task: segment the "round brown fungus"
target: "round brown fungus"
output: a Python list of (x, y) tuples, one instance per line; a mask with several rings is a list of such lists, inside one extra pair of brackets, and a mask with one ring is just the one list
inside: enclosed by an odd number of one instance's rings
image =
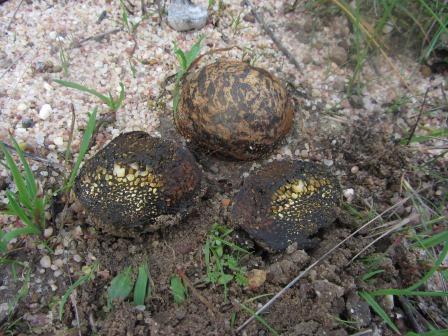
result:
[(178, 131), (196, 147), (206, 150), (213, 154), (239, 160), (251, 160), (259, 158), (271, 152), (280, 142), (291, 128), (293, 121), (293, 109), (286, 90), (277, 78), (265, 70), (239, 61), (220, 60), (220, 61), (207, 65), (198, 71), (188, 76), (184, 82), (175, 120)]
[(298, 161), (276, 161), (267, 165), (256, 173), (251, 175), (245, 180), (242, 188), (236, 196), (232, 213), (232, 218), (234, 222), (242, 227), (259, 245), (268, 250), (273, 251), (283, 250), (293, 243), (297, 243), (299, 249), (311, 248), (318, 240), (312, 237), (322, 228), (326, 227), (335, 220), (337, 210), (341, 197), (341, 191), (338, 181), (323, 166), (308, 162)]
[(201, 179), (201, 172), (190, 152), (182, 147), (160, 139), (154, 138), (143, 132), (129, 132), (121, 135), (112, 140), (106, 147), (85, 163), (76, 180), (74, 190), (77, 197), (82, 204), (92, 216), (100, 227), (113, 234), (121, 236), (130, 236), (134, 230), (145, 231), (154, 231), (170, 221), (159, 221), (160, 216), (183, 214), (193, 202), (200, 189)]

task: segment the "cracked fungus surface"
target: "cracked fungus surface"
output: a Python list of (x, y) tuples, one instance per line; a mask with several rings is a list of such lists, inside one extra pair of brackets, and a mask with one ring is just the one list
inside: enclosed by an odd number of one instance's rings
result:
[(275, 251), (282, 250), (293, 243), (297, 242), (299, 248), (311, 248), (318, 240), (312, 237), (318, 230), (327, 226), (335, 220), (337, 208), (341, 197), (341, 191), (338, 181), (323, 166), (308, 162), (296, 161), (276, 161), (266, 166), (256, 173), (248, 177), (244, 182), (243, 187), (237, 195), (232, 212), (233, 221), (240, 225), (247, 232), (264, 248)]
[(74, 190), (79, 200), (92, 216), (100, 222), (102, 227), (114, 233), (131, 228), (139, 227), (145, 231), (151, 231), (159, 227), (152, 225), (158, 216), (181, 213), (191, 204), (200, 187), (201, 173), (192, 156), (187, 150), (179, 146), (157, 138), (153, 138), (143, 132), (130, 132), (118, 136), (92, 158), (86, 162), (77, 178)]
[(277, 78), (265, 70), (240, 61), (219, 60), (218, 62), (207, 65), (187, 78), (183, 85), (178, 111), (175, 117), (176, 127), (182, 135), (191, 141), (193, 145), (209, 151), (214, 154), (240, 160), (249, 160), (256, 159), (272, 151), (288, 132), (292, 126), (293, 116), (293, 109), (286, 90)]

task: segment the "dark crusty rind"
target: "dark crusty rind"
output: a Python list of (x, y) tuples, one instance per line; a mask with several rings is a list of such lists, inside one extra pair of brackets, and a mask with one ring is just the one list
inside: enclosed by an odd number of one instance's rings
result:
[(110, 228), (109, 232), (121, 235), (129, 229), (139, 229), (145, 231), (152, 231), (160, 227), (154, 224), (159, 216), (181, 213), (189, 206), (200, 188), (201, 172), (190, 152), (176, 144), (153, 137), (144, 132), (131, 132), (122, 134), (111, 141), (107, 146), (86, 162), (80, 171), (75, 183), (74, 190), (78, 199), (102, 228)]
[(327, 226), (335, 220), (341, 197), (341, 191), (338, 181), (323, 167), (314, 163), (299, 161), (274, 161), (245, 179), (243, 186), (235, 198), (232, 214), (232, 221), (240, 226), (261, 246), (270, 251), (280, 251), (297, 241), (298, 248), (310, 248), (316, 243), (317, 239), (312, 237), (318, 230)]
[(242, 160), (250, 160), (259, 158), (268, 153), (278, 144), (291, 128), (293, 117), (293, 111), (287, 92), (278, 79), (263, 69), (251, 66), (247, 63), (236, 61), (220, 61), (207, 65), (187, 78), (184, 82), (175, 120), (176, 126), (180, 133), (194, 144), (212, 153), (231, 158)]

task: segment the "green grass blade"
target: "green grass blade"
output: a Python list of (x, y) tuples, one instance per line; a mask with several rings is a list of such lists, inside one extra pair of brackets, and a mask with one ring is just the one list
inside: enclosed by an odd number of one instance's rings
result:
[(244, 309), (244, 310), (250, 314), (255, 317), (255, 319), (259, 322), (265, 327), (266, 327), (271, 334), (275, 336), (279, 336), (279, 333), (268, 324), (260, 315), (256, 315), (254, 310), (253, 310), (241, 303), (238, 304)]
[(70, 286), (61, 298), (60, 302), (59, 303), (59, 320), (62, 320), (63, 316), (63, 308), (66, 303), (68, 299), (75, 289), (83, 284), (88, 281), (92, 279), (98, 267), (98, 264), (94, 264), (89, 272), (83, 275), (75, 282)]
[(366, 281), (377, 275), (385, 272), (385, 270), (381, 269), (380, 270), (376, 270), (371, 272), (369, 272), (362, 276), (362, 280), (365, 281)]
[(144, 305), (144, 302), (147, 295), (148, 284), (149, 280), (149, 270), (147, 265), (146, 264), (144, 265), (140, 265), (139, 267), (137, 279), (135, 284), (134, 293), (134, 305), (139, 306)]
[(418, 282), (411, 286), (407, 288), (405, 290), (412, 291), (416, 289), (425, 283), (432, 276), (442, 263), (444, 260), (448, 252), (448, 241), (447, 241), (444, 246), (443, 250), (442, 250), (430, 271), (427, 272)]
[(78, 90), (82, 92), (90, 93), (98, 98), (103, 102), (108, 105), (109, 105), (110, 99), (106, 96), (93, 89), (91, 89), (80, 84), (74, 82), (62, 80), (54, 79), (53, 81), (57, 83), (66, 87), (71, 88)]
[(365, 292), (359, 292), (359, 296), (363, 298), (371, 307), (385, 322), (394, 332), (401, 335), (401, 334), (396, 326), (387, 314), (383, 309), (376, 301), (372, 295), (369, 294), (371, 293)]
[(193, 44), (193, 45), (188, 52), (185, 53), (186, 67), (185, 69), (187, 69), (193, 62), (197, 57), (198, 56), (201, 49), (201, 44), (205, 36), (203, 35), (201, 35), (198, 39), (196, 43)]
[(417, 242), (412, 245), (419, 245), (426, 249), (437, 246), (437, 245), (441, 244), (446, 241), (448, 241), (448, 231), (444, 231), (430, 237)]
[(170, 287), (174, 300), (176, 304), (180, 304), (184, 302), (186, 299), (186, 289), (182, 282), (181, 278), (175, 275), (171, 277), (170, 283)]
[(7, 244), (13, 239), (18, 237), (22, 235), (35, 235), (39, 233), (39, 231), (35, 232), (37, 231), (32, 227), (30, 227), (26, 226), (28, 227), (19, 228), (9, 232), (2, 234), (0, 241), (0, 250), (4, 252), (6, 252), (7, 248)]
[(35, 227), (35, 225), (32, 221), (30, 217), (27, 215), (23, 209), (18, 203), (16, 199), (14, 194), (9, 191), (6, 193), (9, 203), (8, 201), (8, 206), (14, 215), (19, 217), (25, 225), (31, 227)]
[(132, 271), (131, 267), (128, 267), (125, 269), (112, 279), (110, 287), (108, 290), (108, 307), (112, 307), (112, 304), (115, 299), (125, 299), (131, 293), (133, 286), (132, 275)]
[(406, 333), (406, 336), (444, 336), (448, 335), (448, 329), (440, 329), (438, 330), (434, 330), (426, 332), (420, 333), (416, 333), (412, 332)]
[(176, 47), (175, 46), (175, 51), (174, 51), (180, 64), (181, 69), (184, 71), (187, 69), (187, 60), (185, 55), (183, 51), (180, 49)]
[(369, 293), (370, 295), (375, 296), (391, 295), (400, 296), (411, 296), (432, 297), (446, 297), (448, 296), (448, 292), (438, 291), (415, 291), (403, 289), (382, 289), (370, 292)]
[(65, 187), (66, 191), (72, 188), (75, 179), (78, 173), (79, 168), (81, 164), (88, 149), (89, 144), (96, 126), (96, 122), (97, 108), (95, 107), (91, 114), (90, 114), (85, 132), (84, 132), (80, 148), (79, 154), (76, 161), (71, 173), (68, 181)]
[(0, 143), (0, 146), (4, 154), (6, 163), (8, 168), (11, 172), (15, 184), (16, 184), (18, 191), (18, 198), (21, 203), (30, 210), (32, 207), (32, 197), (29, 190), (26, 187), (25, 181), (19, 170), (19, 169), (15, 162), (10, 153), (4, 145)]
[(26, 159), (25, 158), (23, 150), (21, 149), (16, 140), (12, 137), (11, 136), (11, 140), (15, 149), (24, 168), (24, 172), (25, 180), (29, 189), (31, 198), (32, 197), (33, 199), (37, 193), (37, 184), (31, 169)]

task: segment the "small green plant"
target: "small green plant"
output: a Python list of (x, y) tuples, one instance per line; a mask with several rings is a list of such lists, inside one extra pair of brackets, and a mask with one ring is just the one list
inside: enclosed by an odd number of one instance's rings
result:
[(146, 298), (151, 296), (151, 288), (149, 284), (150, 275), (149, 274), (149, 269), (147, 265), (148, 264), (144, 264), (139, 266), (137, 278), (134, 289), (134, 305), (139, 306), (143, 306)]
[(217, 224), (214, 224), (205, 243), (203, 250), (207, 272), (205, 280), (210, 283), (224, 286), (224, 297), (227, 302), (227, 297), (228, 285), (232, 280), (243, 286), (247, 285), (247, 279), (245, 275), (246, 270), (245, 267), (240, 266), (241, 257), (251, 253), (227, 239), (233, 230)]
[(80, 276), (78, 280), (76, 281), (71, 285), (69, 287), (61, 298), (59, 302), (59, 319), (62, 320), (64, 311), (63, 309), (70, 296), (74, 291), (77, 288), (81, 286), (85, 283), (93, 280), (96, 272), (98, 271), (99, 265), (100, 264), (96, 263), (92, 265), (92, 266), (84, 268), (83, 272), (84, 274)]
[(72, 188), (80, 167), (89, 148), (89, 144), (93, 135), (96, 125), (97, 108), (95, 107), (89, 115), (87, 125), (83, 135), (78, 156), (75, 163), (69, 176), (65, 181), (62, 188), (62, 191), (68, 191)]
[(59, 57), (60, 63), (64, 73), (64, 76), (67, 77), (68, 75), (68, 68), (70, 64), (70, 59), (65, 49), (62, 44), (63, 43), (60, 43), (59, 50)]
[(78, 90), (82, 92), (90, 93), (98, 98), (112, 110), (116, 111), (122, 106), (125, 96), (125, 90), (124, 86), (122, 82), (120, 82), (120, 92), (118, 98), (114, 98), (109, 91), (109, 96), (106, 96), (93, 89), (88, 88), (80, 84), (73, 82), (62, 80), (54, 79), (53, 81), (57, 83), (66, 87), (71, 88)]
[(173, 275), (170, 280), (170, 287), (173, 297), (175, 303), (179, 305), (183, 303), (186, 299), (187, 295), (187, 289), (185, 285), (183, 284), (182, 280), (179, 276), (175, 275)]
[(133, 285), (132, 272), (132, 268), (129, 266), (115, 276), (112, 280), (110, 286), (108, 290), (108, 307), (111, 308), (114, 300), (122, 300), (126, 299), (131, 292)]
[(8, 308), (8, 313), (10, 319), (12, 314), (16, 306), (19, 302), (21, 300), (27, 296), (29, 291), (30, 285), (31, 270), (29, 267), (25, 267), (23, 279), (23, 283), (16, 295), (10, 303), (9, 301)]
[(45, 209), (47, 202), (47, 197), (39, 192), (38, 185), (36, 180), (21, 148), (12, 136), (11, 141), (16, 152), (23, 167), (23, 173), (21, 173), (18, 165), (14, 160), (11, 154), (4, 144), (0, 143), (0, 147), (4, 155), (5, 163), (3, 164), (11, 173), (12, 177), (17, 189), (16, 193), (9, 191), (6, 192), (8, 202), (6, 214), (18, 217), (24, 225), (24, 227), (13, 229), (8, 232), (0, 230), (0, 253), (6, 253), (8, 243), (15, 238), (24, 235), (39, 235), (45, 227)]
[[(419, 280), (409, 287), (402, 289), (382, 289), (371, 291), (361, 291), (359, 294), (371, 307), (374, 312), (383, 319), (390, 329), (400, 335), (399, 329), (379, 303), (376, 298), (381, 296), (410, 297), (428, 298), (426, 297), (444, 298), (448, 297), (448, 292), (444, 291), (430, 290), (425, 290), (425, 286), (437, 271), (441, 277), (443, 282), (447, 281), (447, 272), (443, 270), (442, 265), (448, 254), (448, 232), (445, 224), (447, 219), (443, 212), (439, 213), (435, 207), (414, 190), (408, 182), (404, 180), (403, 185), (409, 196), (407, 197), (413, 202), (413, 207), (418, 214), (420, 223), (405, 231), (406, 238), (414, 242), (410, 245), (412, 249), (424, 249), (423, 255), (427, 256), (431, 265), (429, 271), (422, 275)], [(385, 272), (379, 266), (384, 254), (372, 255), (365, 263), (368, 268), (368, 273), (363, 276), (363, 280), (372, 280), (374, 276), (378, 276)], [(427, 328), (432, 329), (433, 335), (443, 334), (428, 322)], [(412, 300), (408, 300), (412, 306)], [(446, 228), (441, 231), (440, 228)]]
[(238, 15), (234, 16), (232, 16), (230, 27), (233, 33), (233, 35), (235, 35), (243, 29), (246, 28), (241, 25), (242, 23), (242, 14), (241, 11)]
[(125, 300), (131, 293), (134, 288), (133, 297), (133, 303), (137, 306), (143, 306), (147, 297), (151, 296), (151, 291), (149, 283), (150, 276), (148, 267), (146, 263), (139, 266), (136, 280), (133, 274), (135, 273), (131, 266), (128, 267), (119, 273), (112, 279), (111, 284), (108, 290), (108, 309), (112, 308), (114, 300)]
[(129, 12), (124, 2), (124, 0), (120, 0), (120, 7), (122, 24), (125, 29), (131, 34), (135, 33), (138, 27), (143, 20), (136, 23), (132, 22), (129, 18)]
[(179, 62), (179, 66), (175, 77), (176, 81), (175, 82), (175, 86), (173, 96), (173, 110), (175, 114), (177, 111), (178, 104), (180, 97), (180, 87), (181, 81), (183, 77), (186, 73), (191, 65), (198, 56), (200, 52), (201, 48), (201, 44), (205, 36), (201, 35), (196, 42), (192, 46), (189, 51), (185, 52), (179, 48), (176, 42), (174, 42), (174, 52)]

